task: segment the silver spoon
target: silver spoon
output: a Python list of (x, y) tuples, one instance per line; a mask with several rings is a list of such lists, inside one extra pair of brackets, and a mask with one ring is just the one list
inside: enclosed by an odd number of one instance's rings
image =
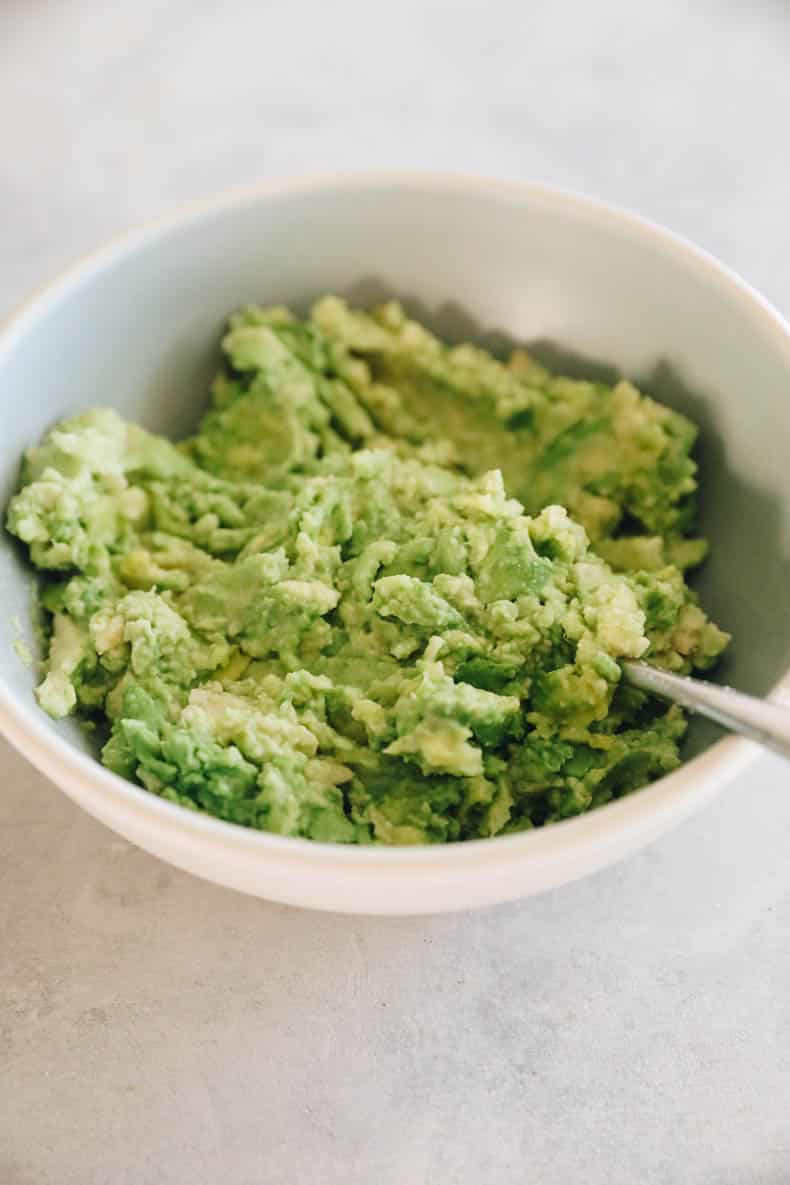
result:
[(622, 667), (627, 680), (635, 687), (676, 703), (687, 709), (708, 717), (732, 731), (739, 733), (790, 759), (790, 708), (739, 692), (725, 686), (718, 686), (701, 680), (672, 674), (639, 661), (623, 661)]

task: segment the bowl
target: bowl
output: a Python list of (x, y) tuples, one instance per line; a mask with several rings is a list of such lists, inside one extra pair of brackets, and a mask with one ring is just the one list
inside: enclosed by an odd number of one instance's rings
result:
[[(785, 448), (790, 430), (790, 328), (765, 300), (701, 250), (646, 221), (588, 198), (545, 187), (447, 175), (378, 174), (336, 176), (261, 186), (221, 197), (131, 234), (89, 258), (27, 304), (0, 334), (0, 377), (4, 429), (0, 443), (0, 491), (4, 502), (15, 488), (21, 452), (60, 418), (90, 406), (110, 405), (153, 430), (186, 435), (204, 405), (226, 313), (249, 301), (302, 305), (330, 290), (364, 301), (386, 293), (398, 296), (450, 338), (514, 337), (576, 374), (610, 366), (701, 423), (702, 525), (715, 546), (699, 582), (705, 606), (736, 638), (723, 676), (745, 690), (761, 694), (790, 685), (790, 614), (785, 603), (790, 573), (790, 471)], [(38, 709), (32, 694), (36, 674), (17, 659), (12, 649), (21, 625), (30, 646), (30, 571), (20, 550), (6, 538), (0, 557), (0, 730), (27, 758), (87, 811), (141, 848), (199, 876), (263, 898), (322, 910), (388, 914), (426, 913), (487, 905), (536, 893), (583, 876), (643, 846), (707, 802), (756, 756), (748, 742), (692, 729), (690, 761), (649, 787), (587, 814), (527, 833), (443, 846), (389, 849), (344, 847), (251, 831), (168, 803), (104, 770), (91, 752), (90, 737), (74, 721), (52, 722)]]

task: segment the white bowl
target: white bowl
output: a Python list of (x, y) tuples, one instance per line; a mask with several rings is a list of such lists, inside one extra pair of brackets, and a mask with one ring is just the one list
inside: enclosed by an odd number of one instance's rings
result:
[[(521, 341), (546, 340), (617, 367), (702, 423), (703, 526), (716, 545), (700, 582), (706, 606), (736, 637), (726, 676), (745, 689), (763, 693), (781, 683), (790, 688), (790, 618), (786, 602), (790, 564), (790, 473), (786, 444), (790, 427), (790, 329), (765, 301), (705, 253), (653, 225), (595, 201), (544, 187), (451, 176), (391, 174), (343, 176), (267, 185), (219, 199), (134, 233), (86, 260), (23, 308), (0, 335), (0, 375), (4, 428), (0, 445), (0, 494), (5, 500), (15, 485), (21, 451), (59, 418), (82, 408), (106, 404), (153, 429), (184, 434), (204, 404), (223, 319), (232, 308), (250, 301), (304, 304), (317, 295), (332, 290), (364, 299), (385, 290), (405, 298), (440, 329), (460, 336), (497, 330)], [(19, 621), (30, 621), (30, 575), (20, 551), (8, 539), (0, 557), (0, 727), (11, 742), (87, 811), (141, 847), (195, 874), (261, 897), (313, 908), (361, 913), (421, 913), (481, 906), (533, 894), (585, 875), (644, 845), (707, 801), (755, 756), (751, 745), (733, 738), (713, 742), (703, 730), (691, 742), (699, 755), (648, 788), (583, 816), (523, 834), (446, 846), (392, 849), (320, 844), (248, 830), (170, 804), (104, 770), (91, 753), (88, 739), (74, 722), (53, 723), (37, 708), (31, 692), (36, 678), (11, 652)]]

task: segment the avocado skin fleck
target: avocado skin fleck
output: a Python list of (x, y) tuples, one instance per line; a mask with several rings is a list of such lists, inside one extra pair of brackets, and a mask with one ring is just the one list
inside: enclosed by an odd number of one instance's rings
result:
[(366, 313), (328, 295), (301, 321), (285, 308), (247, 308), (231, 316), (211, 408), (192, 437), (176, 445), (99, 408), (61, 423), (25, 455), (21, 486), (8, 508), (7, 523), (44, 577), (39, 600), (50, 624), (39, 704), (54, 717), (74, 713), (102, 727), (104, 765), (169, 800), (245, 826), (327, 842), (405, 844), (457, 841), (540, 826), (594, 808), (678, 766), (684, 714), (620, 683), (620, 659), (642, 657), (675, 671), (704, 670), (716, 661), (729, 638), (706, 617), (684, 575), (704, 558), (707, 544), (693, 535), (696, 477), (694, 424), (623, 382), (610, 386), (552, 375), (521, 350), (504, 363), (472, 345), (447, 346), (393, 303)]

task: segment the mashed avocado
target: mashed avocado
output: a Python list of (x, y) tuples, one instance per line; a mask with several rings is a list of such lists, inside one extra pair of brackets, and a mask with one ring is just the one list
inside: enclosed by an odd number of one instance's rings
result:
[(392, 303), (367, 314), (326, 296), (303, 322), (283, 308), (249, 308), (232, 317), (211, 407), (195, 436), (176, 446), (101, 409), (60, 424), (25, 457), (22, 488), (9, 507), (8, 524), (44, 575), (40, 599), (52, 625), (39, 702), (54, 717), (76, 712), (105, 729), (101, 760), (111, 769), (169, 800), (251, 827), (319, 840), (402, 844), (484, 837), (543, 824), (593, 808), (678, 766), (683, 714), (622, 683), (619, 659), (643, 657), (677, 672), (710, 666), (728, 638), (704, 616), (683, 572), (703, 559), (706, 544), (694, 536), (694, 425), (624, 382), (613, 386), (554, 377), (521, 350), (504, 363), (472, 345), (446, 346)]

